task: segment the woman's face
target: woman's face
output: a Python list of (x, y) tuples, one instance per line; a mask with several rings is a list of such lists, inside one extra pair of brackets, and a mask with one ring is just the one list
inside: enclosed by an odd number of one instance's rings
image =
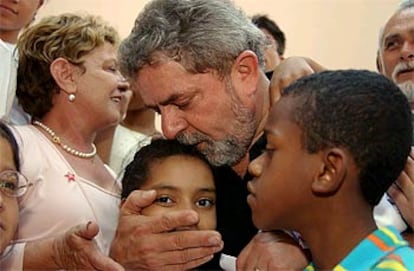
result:
[(74, 103), (78, 106), (79, 110), (85, 111), (83, 115), (85, 119), (92, 123), (102, 126), (114, 125), (120, 122), (123, 116), (132, 93), (127, 82), (121, 74), (119, 70), (117, 59), (117, 48), (111, 44), (106, 42), (92, 51), (80, 59), (83, 60), (84, 71), (79, 66), (76, 78), (76, 99)]
[[(17, 198), (6, 195), (3, 191), (0, 183), (0, 253), (2, 253), (7, 245), (8, 245), (13, 238), (18, 224), (18, 218), (19, 214), (18, 207)], [(16, 170), (13, 158), (13, 154), (12, 149), (8, 141), (2, 137), (0, 137), (0, 151), (1, 155), (0, 164), (0, 182), (4, 181), (1, 173), (7, 170)]]

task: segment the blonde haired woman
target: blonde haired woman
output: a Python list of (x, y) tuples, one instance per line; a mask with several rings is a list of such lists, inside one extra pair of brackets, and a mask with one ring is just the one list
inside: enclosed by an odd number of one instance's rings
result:
[(96, 148), (93, 143), (96, 135), (102, 129), (118, 124), (131, 94), (128, 83), (119, 72), (117, 58), (118, 35), (115, 29), (96, 17), (88, 15), (65, 14), (45, 18), (22, 34), (17, 45), (20, 54), (17, 82), (17, 97), (22, 107), (32, 118), (32, 124), (13, 128), (21, 148), (22, 172), (33, 185), (30, 192), (20, 201), (20, 222), (13, 255), (3, 263), (12, 269), (86, 269), (115, 270), (123, 268), (106, 256), (117, 226), (120, 188), (113, 174), (96, 154)]

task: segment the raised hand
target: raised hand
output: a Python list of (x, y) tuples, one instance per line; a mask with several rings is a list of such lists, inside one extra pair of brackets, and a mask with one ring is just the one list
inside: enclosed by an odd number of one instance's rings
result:
[(138, 191), (132, 192), (121, 208), (120, 217), (118, 227), (111, 249), (111, 256), (128, 269), (143, 270), (186, 270), (194, 268), (212, 259), (213, 254), (221, 250), (223, 246), (220, 233), (213, 231), (174, 231), (175, 229), (195, 225), (198, 221), (197, 212), (189, 211), (172, 212), (161, 216), (152, 216), (152, 217), (141, 215), (141, 210), (152, 203), (156, 196), (155, 191)]

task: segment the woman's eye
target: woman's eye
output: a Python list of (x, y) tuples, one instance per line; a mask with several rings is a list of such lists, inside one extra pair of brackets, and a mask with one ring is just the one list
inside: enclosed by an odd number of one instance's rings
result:
[(211, 199), (205, 198), (201, 199), (196, 202), (196, 204), (198, 207), (207, 208), (211, 207), (215, 205), (215, 201)]

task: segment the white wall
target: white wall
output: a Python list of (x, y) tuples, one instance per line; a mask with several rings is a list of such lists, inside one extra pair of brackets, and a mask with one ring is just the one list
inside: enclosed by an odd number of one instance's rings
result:
[[(309, 56), (326, 67), (333, 69), (358, 68), (376, 70), (375, 61), (379, 30), (401, 2), (400, 0), (233, 0), (240, 7), (250, 16), (256, 13), (266, 14), (277, 22), (284, 32), (287, 38), (287, 49), (284, 56)], [(39, 11), (38, 18), (46, 15), (77, 11), (84, 11), (95, 14), (100, 15), (115, 26), (119, 31), (122, 37), (126, 37), (131, 29), (136, 16), (143, 7), (150, 0), (46, 0), (47, 4)], [(156, 126), (160, 131), (160, 117), (156, 118)]]
[[(287, 47), (286, 56), (298, 55), (311, 57), (329, 68), (362, 68), (375, 70), (375, 56), (377, 48), (379, 30), (386, 20), (392, 13), (399, 3), (399, 0), (235, 0), (236, 4), (244, 9), (249, 16), (258, 13), (265, 13), (277, 22), (287, 36)], [(132, 26), (136, 15), (149, 0), (47, 0), (47, 4), (40, 10), (38, 17), (50, 14), (57, 14), (69, 11), (85, 11), (100, 15), (117, 27), (122, 37), (127, 36)]]

